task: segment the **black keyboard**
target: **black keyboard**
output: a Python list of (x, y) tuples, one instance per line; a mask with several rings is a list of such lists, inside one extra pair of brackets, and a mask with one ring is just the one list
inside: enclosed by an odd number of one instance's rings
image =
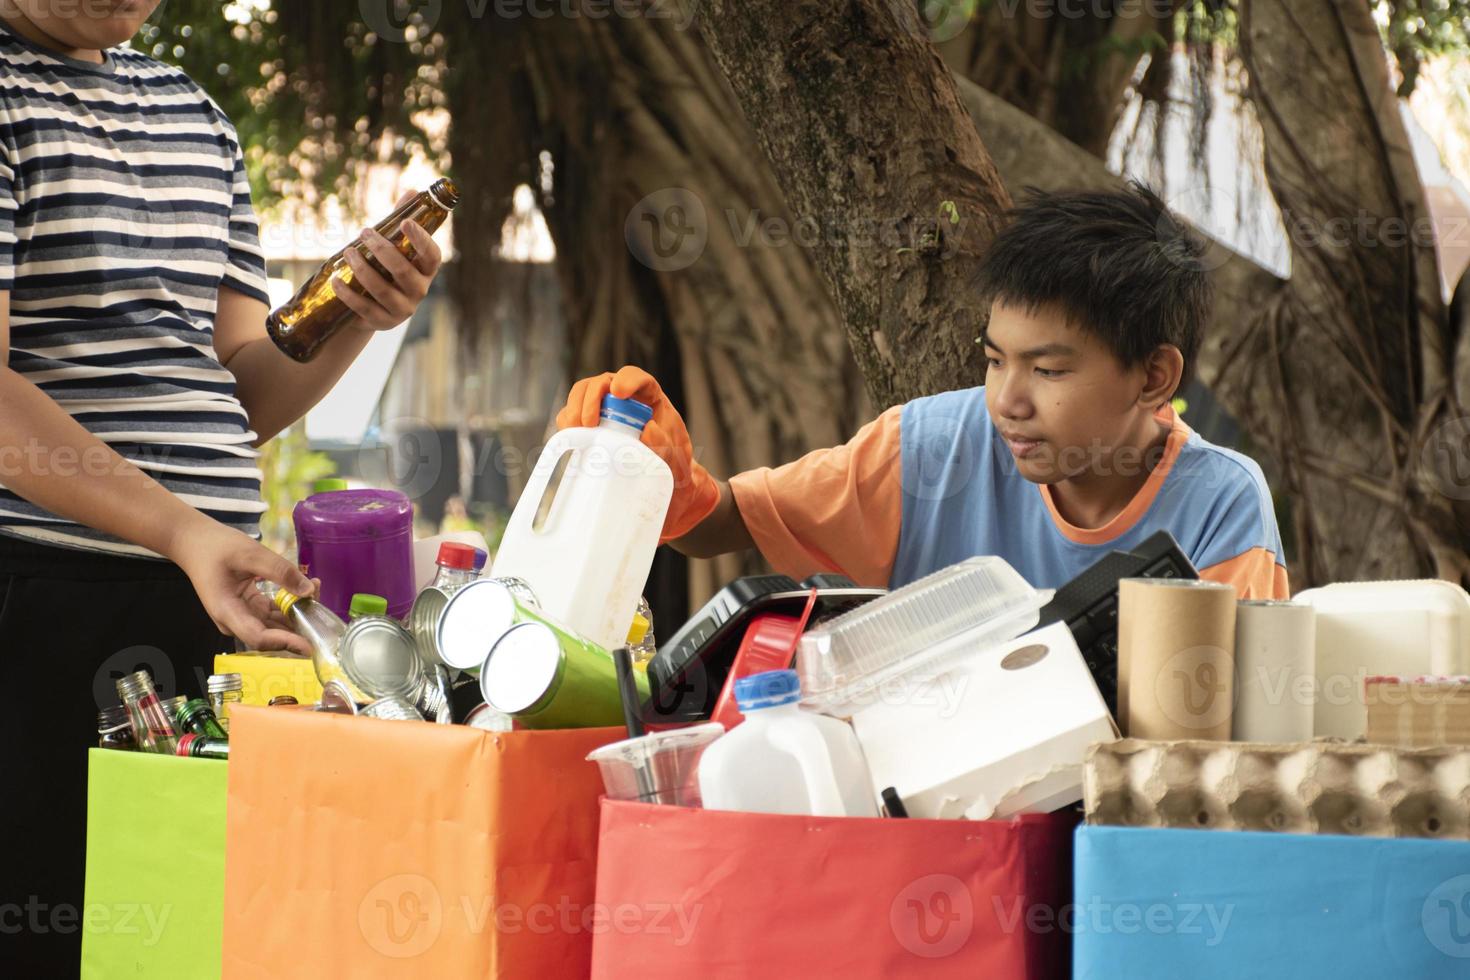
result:
[(1198, 574), (1169, 531), (1158, 531), (1133, 551), (1113, 551), (1057, 590), (1051, 602), (1041, 610), (1039, 627), (1064, 621), (1072, 632), (1110, 712), (1117, 715), (1118, 663), (1117, 639), (1118, 617), (1118, 582), (1125, 578), (1167, 578), (1198, 579)]

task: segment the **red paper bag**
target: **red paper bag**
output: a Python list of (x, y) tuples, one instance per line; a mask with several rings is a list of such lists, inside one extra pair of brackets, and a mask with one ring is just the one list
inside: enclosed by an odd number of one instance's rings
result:
[(1059, 916), (1070, 899), (1073, 814), (1029, 815), (994, 822), (777, 816), (603, 801), (592, 968), (593, 980), (687, 980), (691, 977), (825, 977), (1060, 978), (1069, 974), (1070, 938)]
[(478, 978), (579, 978), (588, 974), (592, 935), (587, 922), (594, 891), (601, 776), (584, 758), (592, 749), (625, 736), (620, 729), (492, 733), (466, 727), (351, 717), (292, 709), (247, 707), (232, 715), (226, 846), (223, 957), (225, 978), (347, 977)]

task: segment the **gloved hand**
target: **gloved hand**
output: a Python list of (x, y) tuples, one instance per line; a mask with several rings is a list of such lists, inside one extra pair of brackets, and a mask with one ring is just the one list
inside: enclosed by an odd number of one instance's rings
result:
[(626, 366), (616, 373), (605, 373), (579, 381), (572, 387), (566, 405), (555, 418), (558, 429), (580, 426), (593, 427), (599, 425), (602, 400), (605, 395), (636, 400), (652, 408), (653, 416), (642, 432), (641, 441), (668, 465), (674, 476), (674, 491), (661, 536), (660, 544), (682, 537), (707, 517), (718, 505), (720, 493), (717, 483), (705, 468), (694, 460), (691, 441), (683, 419), (664, 394), (656, 379), (638, 367)]

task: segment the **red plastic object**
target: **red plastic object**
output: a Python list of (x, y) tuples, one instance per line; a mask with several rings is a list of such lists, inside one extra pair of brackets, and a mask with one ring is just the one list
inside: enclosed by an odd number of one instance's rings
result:
[(800, 617), (777, 614), (764, 614), (754, 617), (746, 631), (712, 715), (712, 720), (724, 724), (727, 731), (741, 723), (744, 719), (734, 696), (734, 685), (737, 680), (765, 671), (791, 668), (799, 638), (804, 631), (814, 609), (817, 593), (814, 588)]
[[(1054, 980), (1071, 976), (1069, 947), (1079, 914), (1071, 916), (1074, 813), (1034, 814), (988, 821), (809, 817), (744, 813), (604, 800), (602, 807), (595, 902), (613, 917), (593, 937), (591, 980), (686, 980), (709, 977), (853, 978)], [(1117, 976), (1131, 975), (1121, 964)]]

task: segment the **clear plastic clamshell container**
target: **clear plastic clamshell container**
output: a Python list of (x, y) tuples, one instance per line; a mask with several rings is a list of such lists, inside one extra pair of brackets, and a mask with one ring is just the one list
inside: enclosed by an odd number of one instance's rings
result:
[(1012, 640), (1036, 626), (1041, 609), (1052, 597), (1052, 590), (1036, 590), (1001, 557), (975, 557), (934, 573), (831, 620), (800, 637), (797, 660), (804, 706), (833, 714), (861, 703), (866, 695), (884, 683), (918, 669), (936, 666), (949, 655)]

